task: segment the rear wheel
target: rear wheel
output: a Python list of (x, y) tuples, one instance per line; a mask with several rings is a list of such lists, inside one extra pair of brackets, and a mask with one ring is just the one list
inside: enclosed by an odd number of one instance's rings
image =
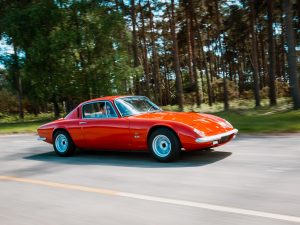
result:
[(53, 146), (56, 154), (63, 157), (70, 156), (74, 154), (75, 150), (75, 146), (69, 134), (65, 131), (59, 130), (61, 131), (57, 131), (54, 135), (54, 139)]
[(174, 133), (174, 132), (166, 128), (160, 128), (151, 133), (148, 143), (148, 146), (149, 150), (152, 154), (155, 159), (162, 162), (167, 162), (176, 160), (179, 156), (181, 151), (181, 146), (179, 141), (177, 137)]

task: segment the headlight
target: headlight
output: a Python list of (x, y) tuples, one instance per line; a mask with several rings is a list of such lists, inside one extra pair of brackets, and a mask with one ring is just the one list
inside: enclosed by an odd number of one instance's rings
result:
[(230, 128), (234, 128), (233, 127), (229, 122), (225, 120), (226, 121), (224, 121), (226, 125)]
[(219, 124), (220, 125), (224, 128), (233, 128), (233, 126), (227, 121), (226, 120), (218, 122)]
[(194, 128), (193, 131), (197, 134), (202, 137), (205, 137), (206, 136), (204, 132), (202, 131), (197, 130), (199, 129)]

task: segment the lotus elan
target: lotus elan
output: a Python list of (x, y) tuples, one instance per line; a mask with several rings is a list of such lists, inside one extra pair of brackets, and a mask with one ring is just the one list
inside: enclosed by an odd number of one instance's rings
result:
[(87, 101), (80, 104), (64, 118), (43, 125), (38, 128), (39, 140), (42, 140), (53, 145), (54, 150), (58, 156), (70, 156), (74, 153), (76, 148), (83, 149), (130, 151), (147, 151), (151, 152), (154, 158), (159, 161), (164, 162), (172, 161), (177, 159), (182, 151), (193, 151), (217, 147), (226, 143), (233, 139), (236, 135), (238, 131), (227, 121), (214, 115), (192, 112), (174, 112), (164, 111), (144, 96), (108, 96)]

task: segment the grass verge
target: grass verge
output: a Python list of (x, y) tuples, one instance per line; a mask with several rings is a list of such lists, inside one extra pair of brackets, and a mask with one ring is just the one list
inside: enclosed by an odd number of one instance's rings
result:
[(20, 122), (2, 123), (0, 125), (0, 134), (6, 134), (23, 133), (35, 133), (37, 129), (43, 122), (39, 121), (30, 121), (28, 122)]
[(300, 110), (296, 111), (291, 111), (268, 113), (259, 113), (259, 110), (257, 113), (241, 112), (243, 113), (237, 112), (219, 112), (214, 114), (223, 118), (229, 121), (235, 128), (239, 129), (240, 133), (289, 133), (300, 132)]
[(0, 122), (0, 134), (5, 134), (24, 133), (35, 133), (38, 127), (43, 124), (53, 120), (53, 118), (51, 114), (41, 114), (37, 116), (26, 114), (24, 120), (19, 120), (17, 116), (5, 116), (1, 117)]

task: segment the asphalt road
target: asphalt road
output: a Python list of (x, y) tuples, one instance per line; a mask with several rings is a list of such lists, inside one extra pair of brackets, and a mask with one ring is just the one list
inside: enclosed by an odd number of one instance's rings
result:
[(164, 164), (154, 161), (148, 153), (89, 152), (79, 151), (74, 157), (66, 158), (57, 157), (52, 150), (52, 146), (43, 142), (36, 141), (36, 135), (22, 135), (0, 136), (0, 225), (56, 225), (99, 224), (103, 225), (118, 224), (127, 224), (134, 225), (149, 224), (153, 225), (164, 224), (174, 225), (178, 224), (233, 225), (238, 224), (275, 225), (300, 224), (300, 134), (276, 136), (240, 136), (230, 143), (209, 152), (185, 153), (178, 162)]

